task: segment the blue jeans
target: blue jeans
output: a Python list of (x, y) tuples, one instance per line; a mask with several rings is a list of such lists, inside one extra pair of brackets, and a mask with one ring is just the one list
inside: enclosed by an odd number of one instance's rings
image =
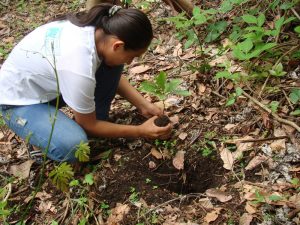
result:
[[(44, 151), (47, 146), (50, 135), (55, 108), (52, 103), (45, 103), (41, 104), (38, 104), (22, 106), (0, 105), (0, 109), (3, 117), (8, 127), (24, 140), (26, 139), (29, 143), (40, 148)], [(57, 161), (77, 162), (78, 160), (75, 156), (76, 146), (81, 142), (88, 142), (88, 137), (84, 130), (73, 120), (60, 111), (58, 111), (53, 133), (47, 155), (48, 158)], [(96, 73), (96, 82), (95, 95), (96, 113), (97, 119), (107, 121), (111, 103), (116, 93), (123, 68), (123, 66), (109, 67), (102, 62), (102, 63)]]

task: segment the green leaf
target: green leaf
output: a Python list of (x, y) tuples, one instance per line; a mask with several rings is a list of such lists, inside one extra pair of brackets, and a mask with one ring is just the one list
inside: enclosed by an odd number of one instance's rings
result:
[(292, 16), (288, 18), (284, 21), (283, 25), (284, 24), (286, 24), (292, 22), (292, 21), (298, 19), (296, 17)]
[(228, 71), (220, 71), (222, 72), (218, 72), (215, 76), (216, 79), (223, 78), (229, 79), (231, 75), (232, 74)]
[(277, 101), (272, 101), (269, 105), (270, 108), (273, 113), (277, 112), (279, 104), (279, 102)]
[(81, 162), (85, 162), (89, 161), (90, 155), (90, 145), (89, 147), (88, 143), (84, 143), (82, 140), (79, 145), (76, 146), (77, 149), (75, 153), (75, 157)]
[(167, 78), (166, 73), (163, 71), (161, 71), (157, 77), (155, 79), (156, 84), (158, 87), (159, 88), (163, 91), (165, 90), (165, 86)]
[[(86, 218), (82, 218), (82, 220), (81, 218), (78, 225), (85, 225), (87, 223), (87, 219)], [(125, 0), (127, 1), (129, 0)]]
[(69, 184), (69, 186), (73, 187), (74, 186), (78, 186), (79, 185), (79, 181), (77, 180), (72, 180)]
[(170, 93), (176, 90), (176, 89), (182, 82), (182, 80), (180, 79), (173, 79), (171, 80), (169, 81), (171, 82), (167, 82), (165, 86), (165, 91), (166, 93)]
[(300, 182), (299, 178), (293, 178), (291, 181), (292, 184), (295, 185), (299, 185), (300, 183), (298, 182)]
[(294, 28), (294, 31), (298, 33), (299, 35), (300, 33), (300, 26), (298, 26)]
[(154, 83), (147, 81), (145, 81), (141, 83), (140, 90), (144, 92), (152, 93), (156, 93), (156, 89), (157, 89), (156, 85)]
[(92, 185), (94, 182), (93, 174), (91, 173), (87, 174), (86, 173), (83, 183), (85, 184)]
[(265, 18), (266, 19), (264, 14), (261, 13), (258, 17), (257, 20), (257, 24), (260, 28), (265, 22)]
[(248, 53), (253, 47), (253, 43), (249, 38), (244, 41), (238, 44), (238, 46), (243, 52)]
[(300, 100), (300, 89), (292, 89), (292, 90), (289, 96), (292, 103), (295, 104)]
[(193, 39), (189, 39), (185, 42), (184, 47), (184, 49), (187, 49), (195, 43), (195, 40)]
[(201, 9), (200, 8), (196, 6), (196, 7), (193, 8), (193, 16), (199, 15), (201, 13)]
[(300, 116), (300, 109), (296, 109), (296, 110), (290, 113), (290, 115), (295, 116)]
[(255, 26), (251, 26), (247, 27), (243, 30), (249, 31), (253, 31), (262, 32), (263, 33), (265, 31), (263, 27)]
[(187, 97), (185, 96), (190, 96), (191, 94), (189, 91), (185, 90), (176, 90), (172, 92), (174, 93), (172, 94), (176, 94), (177, 95)]
[(207, 31), (208, 29), (208, 34), (205, 39), (205, 42), (211, 42), (215, 40), (225, 31), (227, 26), (227, 22), (225, 21), (219, 21), (217, 22), (209, 25)]
[(226, 13), (230, 11), (233, 7), (233, 4), (229, 1), (231, 0), (226, 0), (224, 1), (223, 1), (220, 7), (220, 8), (221, 13)]
[(194, 24), (197, 25), (204, 24), (206, 21), (207, 23), (207, 19), (205, 15), (203, 14), (197, 14), (199, 15), (195, 15), (194, 18)]
[(294, 5), (294, 3), (292, 2), (284, 2), (280, 7), (280, 9), (287, 10), (293, 7)]
[(229, 106), (233, 105), (235, 103), (236, 99), (236, 95), (235, 94), (231, 94), (228, 99), (225, 105), (226, 107)]
[(278, 31), (276, 32), (280, 32), (280, 30), (284, 22), (285, 18), (284, 17), (280, 17), (279, 19), (275, 21), (275, 29)]
[(257, 24), (257, 18), (255, 16), (248, 14), (244, 15), (242, 17), (245, 22), (249, 24)]
[(110, 150), (104, 151), (103, 154), (102, 152), (100, 156), (102, 160), (105, 160), (109, 158), (112, 152), (112, 149), (108, 149)]
[(69, 184), (71, 179), (73, 178), (74, 174), (72, 167), (66, 162), (64, 162), (58, 166), (55, 166), (55, 169), (53, 170), (49, 173), (49, 177), (51, 178), (53, 184), (59, 189), (63, 191), (68, 191), (68, 184)]
[(237, 97), (242, 95), (243, 91), (243, 89), (239, 87), (237, 87), (236, 90), (236, 95)]
[(283, 199), (281, 196), (275, 195), (271, 195), (270, 197), (269, 195), (269, 200), (274, 201), (274, 202), (279, 201)]

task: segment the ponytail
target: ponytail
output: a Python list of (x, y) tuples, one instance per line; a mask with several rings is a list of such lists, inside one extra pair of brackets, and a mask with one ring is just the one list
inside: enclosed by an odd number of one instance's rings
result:
[(125, 49), (136, 50), (144, 49), (148, 47), (153, 37), (153, 33), (151, 24), (149, 20), (145, 14), (139, 10), (128, 8), (130, 9), (118, 8), (112, 15), (110, 9), (114, 6), (108, 3), (104, 3), (95, 6), (88, 11), (80, 12), (75, 15), (67, 16), (67, 19), (71, 21), (74, 24), (81, 27), (88, 26), (93, 26), (97, 28), (101, 28), (105, 34), (109, 35), (113, 35), (117, 37), (125, 43)]

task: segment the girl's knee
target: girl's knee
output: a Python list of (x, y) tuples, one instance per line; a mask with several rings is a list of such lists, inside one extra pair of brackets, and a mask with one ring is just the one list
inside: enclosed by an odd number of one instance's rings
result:
[(62, 137), (60, 143), (54, 143), (47, 155), (50, 159), (61, 162), (67, 161), (66, 162), (74, 163), (79, 161), (75, 155), (76, 152), (81, 144), (88, 143), (88, 139), (85, 133), (83, 134), (71, 137), (67, 137), (67, 138)]

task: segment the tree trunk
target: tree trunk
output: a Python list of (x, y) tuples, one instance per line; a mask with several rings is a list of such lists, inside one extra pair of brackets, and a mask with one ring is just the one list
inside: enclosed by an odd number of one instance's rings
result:
[(88, 10), (92, 8), (94, 6), (101, 3), (109, 3), (117, 5), (122, 5), (120, 0), (87, 0), (86, 3), (86, 10)]
[[(185, 11), (188, 16), (192, 16), (192, 12), (194, 7), (194, 4), (189, 0), (163, 0), (166, 4), (170, 5), (174, 11), (180, 12)], [(110, 3), (118, 5), (122, 5), (121, 1), (119, 0), (87, 0), (86, 3), (86, 9), (88, 10), (92, 8), (94, 6), (101, 3)]]

